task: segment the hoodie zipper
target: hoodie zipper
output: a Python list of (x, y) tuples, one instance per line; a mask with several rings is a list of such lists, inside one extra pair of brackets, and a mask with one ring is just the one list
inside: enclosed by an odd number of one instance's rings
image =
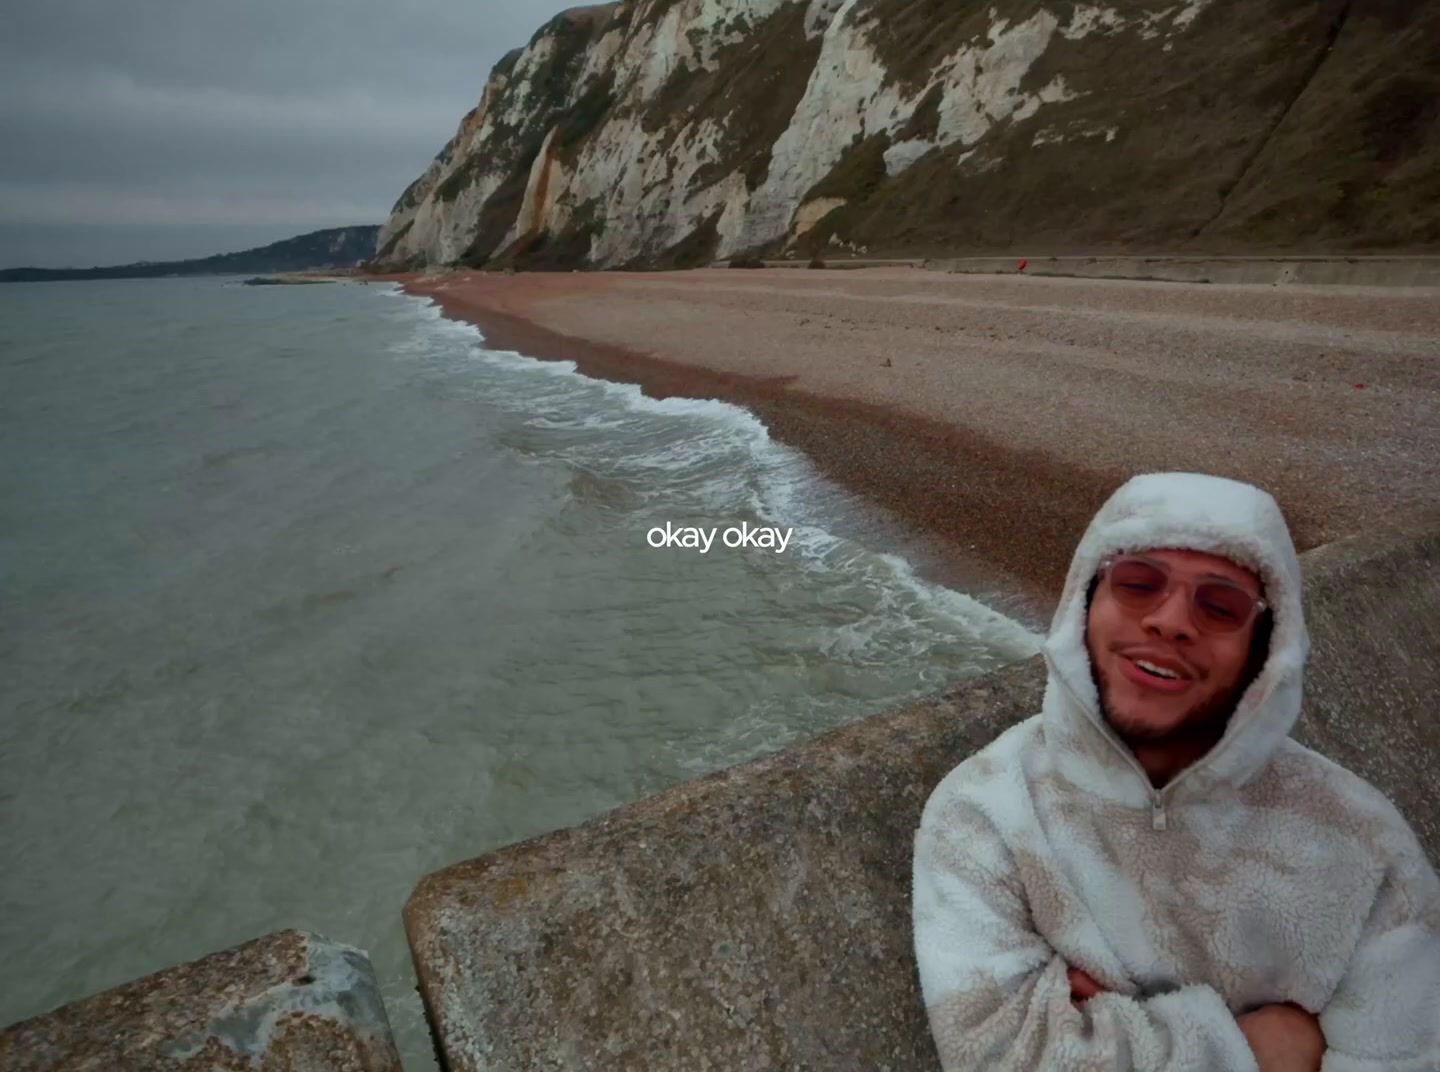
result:
[[(1118, 742), (1096, 713), (1078, 696), (1065, 677), (1054, 664), (1049, 653), (1045, 651), (1044, 656), (1050, 675), (1059, 680), (1063, 688), (1110, 745), (1139, 775), (1150, 797), (1152, 829), (1156, 831), (1167, 830), (1166, 796), (1197, 768), (1213, 758), (1220, 749), (1233, 742), (1223, 742), (1199, 761), (1187, 767), (1161, 789), (1157, 791), (1150, 782), (1149, 777), (1131, 752)], [(1261, 711), (1277, 686), (1276, 680), (1272, 680), (1266, 692), (1258, 699), (1254, 711)]]
[(1062, 686), (1113, 749), (1139, 776), (1146, 789), (1151, 805), (1152, 830), (1165, 831), (1168, 826), (1165, 804), (1165, 794), (1188, 773), (1188, 768), (1161, 790), (1156, 790), (1146, 773), (1132, 753), (1115, 740), (1110, 732), (1071, 687), (1065, 676), (1052, 663), (1049, 654), (1045, 652), (1045, 659), (1053, 676), (1060, 681)]

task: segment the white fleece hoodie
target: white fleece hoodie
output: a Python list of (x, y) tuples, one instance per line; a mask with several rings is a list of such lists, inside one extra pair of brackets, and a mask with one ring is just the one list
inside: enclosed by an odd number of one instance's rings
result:
[[(1288, 738), (1299, 713), (1308, 639), (1302, 611), (1299, 564), (1282, 514), (1269, 494), (1245, 484), (1196, 473), (1139, 475), (1122, 486), (1096, 515), (1076, 551), (1044, 651), (1049, 673), (1043, 709), (952, 770), (928, 800), (914, 844), (914, 927), (921, 988), (944, 1069), (1255, 1071), (1257, 1064), (1234, 1018), (1264, 1003), (1293, 1002), (1318, 1015), (1327, 1043), (1323, 1072), (1437, 1072), (1440, 1068), (1440, 882), (1413, 833), (1393, 805), (1366, 781)], [(1275, 618), (1269, 658), (1238, 704), (1220, 743), (1159, 791), (1101, 717), (1085, 642), (1087, 589), (1104, 555), (1160, 547), (1216, 553), (1259, 574)], [(1070, 1001), (1067, 965), (1084, 970), (1107, 989), (1078, 1008)]]

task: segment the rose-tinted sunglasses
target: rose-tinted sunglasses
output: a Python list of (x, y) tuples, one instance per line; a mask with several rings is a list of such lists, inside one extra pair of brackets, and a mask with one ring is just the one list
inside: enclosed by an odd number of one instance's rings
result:
[[(1160, 605), (1168, 595), (1173, 581), (1168, 571), (1160, 564), (1141, 558), (1113, 555), (1100, 562), (1099, 572), (1108, 578), (1112, 595), (1120, 605), (1138, 612), (1147, 612)], [(1254, 597), (1235, 584), (1216, 580), (1204, 580), (1194, 585), (1191, 594), (1192, 617), (1203, 631), (1214, 633), (1228, 633), (1240, 630), (1268, 606), (1265, 600)]]

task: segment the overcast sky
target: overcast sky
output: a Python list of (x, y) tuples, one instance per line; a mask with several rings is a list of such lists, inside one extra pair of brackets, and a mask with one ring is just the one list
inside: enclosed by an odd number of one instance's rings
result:
[(477, 103), (491, 66), (574, 0), (44, 0), (8, 5), (0, 40), (0, 266), (81, 266), (190, 257), (247, 248), (323, 227), (383, 222), (392, 204), (454, 132), (462, 115)]

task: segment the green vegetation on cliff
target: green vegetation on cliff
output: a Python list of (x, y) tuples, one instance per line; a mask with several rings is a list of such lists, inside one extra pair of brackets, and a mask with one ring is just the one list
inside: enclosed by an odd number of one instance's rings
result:
[[(438, 207), (389, 252), (393, 259), (430, 261), (439, 249), (462, 249), (469, 265), (506, 262), (502, 243), (523, 209), (538, 222), (509, 260), (650, 267), (843, 244), (882, 257), (1024, 252), (1317, 253), (1429, 251), (1440, 241), (1440, 4), (1390, 0), (1263, 0), (1240, 6), (1215, 0), (1097, 6), (1062, 0), (862, 0), (847, 9), (805, 0), (760, 0), (731, 7), (723, 18), (702, 0), (653, 0), (569, 10), (540, 28), (526, 52), (507, 55), (492, 80), (484, 129), (397, 204), (393, 233), (412, 217), (422, 188)], [(549, 206), (594, 202), (594, 226), (547, 233)], [(799, 240), (791, 240), (797, 209), (819, 197), (845, 200)], [(525, 205), (528, 177), (551, 130), (553, 156), (539, 207)], [(483, 179), (485, 199), (458, 197)]]

